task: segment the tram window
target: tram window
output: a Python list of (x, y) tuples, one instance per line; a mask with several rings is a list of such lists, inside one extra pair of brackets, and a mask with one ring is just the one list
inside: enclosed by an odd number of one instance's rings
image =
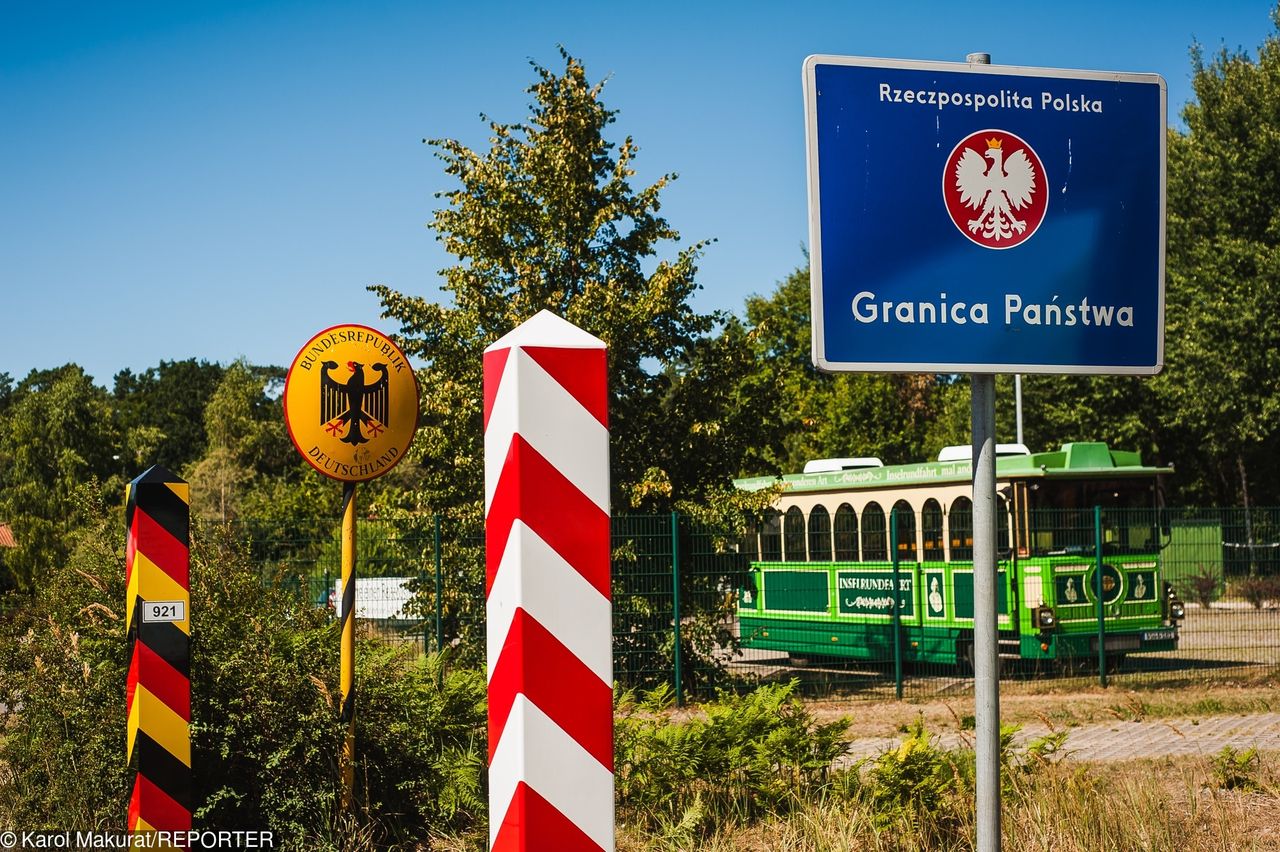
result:
[(787, 510), (784, 520), (783, 531), (783, 547), (785, 560), (792, 562), (805, 561), (805, 520), (802, 510), (794, 506)]
[(1149, 478), (1101, 480), (1060, 480), (1035, 484), (1030, 490), (1031, 523), (1035, 531), (1033, 542), (1035, 553), (1090, 552), (1094, 546), (1094, 506), (1102, 506), (1104, 544), (1108, 550), (1140, 552), (1150, 549), (1156, 540), (1155, 483)]
[(832, 556), (831, 527), (831, 518), (824, 506), (816, 506), (811, 510), (808, 522), (809, 556), (810, 561), (830, 561)]
[(745, 532), (739, 541), (737, 548), (738, 553), (746, 555), (752, 559), (758, 558), (759, 536), (760, 532), (758, 523), (753, 519), (748, 519)]
[(848, 503), (839, 505), (835, 513), (834, 524), (835, 561), (858, 561), (858, 521), (855, 511)]
[(864, 508), (861, 521), (861, 527), (864, 561), (883, 561), (888, 559), (886, 520), (884, 511), (877, 503), (871, 502)]
[(1009, 522), (1011, 517), (1007, 498), (1002, 494), (997, 494), (996, 516), (997, 550), (998, 556), (1006, 556), (1010, 550), (1010, 535)]
[(777, 562), (782, 560), (782, 549), (781, 518), (780, 513), (771, 509), (765, 512), (760, 538), (760, 557), (762, 561), (770, 561)]
[(895, 546), (900, 560), (913, 562), (917, 561), (916, 520), (915, 514), (910, 504), (904, 500), (900, 500), (891, 508), (895, 516), (897, 525)]
[(937, 500), (929, 499), (923, 505), (921, 515), (921, 523), (923, 539), (923, 559), (927, 561), (940, 561), (945, 559), (943, 536), (943, 515), (941, 507)]
[(973, 559), (973, 529), (972, 502), (968, 498), (960, 497), (953, 502), (949, 514), (949, 522), (951, 551), (950, 558), (954, 560), (968, 561)]

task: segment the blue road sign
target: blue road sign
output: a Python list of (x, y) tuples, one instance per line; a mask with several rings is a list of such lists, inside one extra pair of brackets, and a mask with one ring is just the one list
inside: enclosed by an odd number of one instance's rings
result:
[(822, 370), (887, 372), (1156, 374), (1163, 367), (1166, 85), (1158, 75), (822, 56), (812, 56), (804, 64), (809, 180), (814, 363)]

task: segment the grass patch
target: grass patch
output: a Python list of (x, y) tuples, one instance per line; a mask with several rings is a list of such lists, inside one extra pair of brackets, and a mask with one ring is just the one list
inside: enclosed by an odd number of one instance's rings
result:
[[(1033, 694), (1001, 694), (1001, 716), (1004, 723), (1028, 725), (1038, 722), (1056, 730), (1106, 722), (1204, 718), (1280, 711), (1280, 683), (1273, 681), (1264, 685), (1202, 685), (1195, 688), (1124, 690), (1116, 687), (1106, 690), (1094, 687), (1082, 691)], [(818, 719), (832, 719), (847, 715), (853, 718), (849, 733), (854, 737), (895, 737), (921, 717), (930, 731), (973, 731), (974, 703), (970, 695), (942, 700), (883, 702), (829, 699), (805, 703)]]
[[(1212, 758), (1143, 760), (1098, 767), (1048, 761), (1030, 773), (1011, 772), (1003, 801), (1002, 848), (1007, 852), (1098, 852), (1102, 850), (1274, 850), (1280, 848), (1280, 826), (1273, 817), (1280, 809), (1276, 761), (1254, 755), (1246, 771), (1256, 786), (1249, 791), (1225, 786)], [(883, 811), (869, 798), (854, 796), (812, 802), (782, 818), (769, 818), (751, 825), (725, 825), (696, 844), (664, 845), (631, 830), (619, 833), (618, 852), (662, 849), (713, 852), (927, 852), (967, 852), (973, 848), (975, 830), (967, 810), (952, 812), (957, 819), (949, 831), (940, 831), (936, 815), (920, 814), (918, 819), (895, 819), (886, 825)]]

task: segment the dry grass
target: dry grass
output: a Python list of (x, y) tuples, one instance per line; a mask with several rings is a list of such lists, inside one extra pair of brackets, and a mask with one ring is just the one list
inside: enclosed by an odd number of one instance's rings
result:
[[(1003, 849), (1007, 852), (1139, 852), (1280, 850), (1280, 755), (1268, 755), (1261, 761), (1255, 777), (1262, 789), (1251, 793), (1219, 789), (1208, 758), (1145, 760), (1104, 766), (1063, 763), (1045, 767), (1018, 785), (1017, 792), (1004, 796)], [(806, 808), (787, 819), (722, 830), (708, 838), (672, 843), (619, 831), (619, 852), (659, 849), (697, 849), (706, 852), (890, 852), (972, 850), (973, 839), (971, 818), (948, 837), (927, 837), (928, 829), (904, 820), (892, 830), (878, 830), (868, 809), (855, 801)]]
[[(1106, 690), (1096, 687), (1076, 691), (1033, 694), (1001, 694), (1001, 721), (1010, 724), (1046, 723), (1060, 730), (1093, 723), (1183, 718), (1192, 719), (1280, 710), (1280, 692), (1275, 683), (1239, 685), (1229, 684), (1203, 685), (1194, 688), (1125, 690), (1116, 686)], [(893, 737), (913, 721), (922, 717), (927, 729), (935, 733), (960, 730), (971, 725), (974, 706), (972, 695), (951, 698), (901, 702), (830, 699), (805, 702), (818, 718), (828, 720), (847, 715), (854, 719), (849, 732), (852, 737)]]
[[(1247, 772), (1255, 790), (1225, 789), (1212, 756), (1187, 756), (1093, 764), (1070, 760), (1039, 765), (1032, 772), (1013, 774), (1012, 790), (1005, 792), (1002, 848), (1007, 852), (1239, 852), (1280, 850), (1280, 753), (1263, 753)], [(712, 852), (959, 852), (973, 850), (972, 798), (953, 796), (938, 820), (927, 814), (899, 814), (887, 829), (864, 797), (856, 794), (800, 807), (788, 816), (744, 825), (730, 814), (688, 813), (684, 823), (646, 832), (619, 825), (617, 841), (618, 852), (669, 850)], [(1080, 693), (1005, 696), (1001, 710), (1005, 722), (1050, 722), (1057, 728), (1127, 719), (1200, 718), (1280, 709), (1280, 694), (1272, 687), (1218, 685), (1191, 690), (1091, 690)], [(805, 702), (822, 717), (852, 714), (854, 736), (897, 737), (902, 727), (922, 716), (931, 733), (960, 729), (972, 708), (971, 700), (916, 702)], [(479, 852), (483, 838), (433, 838), (431, 849)], [(694, 707), (671, 713), (676, 719), (699, 713)]]

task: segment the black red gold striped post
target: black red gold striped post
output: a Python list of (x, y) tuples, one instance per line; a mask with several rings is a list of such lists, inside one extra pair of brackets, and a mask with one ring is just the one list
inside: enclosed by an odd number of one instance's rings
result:
[(161, 466), (154, 466), (127, 485), (126, 522), (126, 622), (131, 650), (126, 690), (127, 720), (127, 758), (137, 771), (128, 809), (127, 827), (130, 832), (190, 830), (192, 807), (190, 724), (189, 485)]
[(342, 591), (340, 633), (340, 667), (341, 719), (346, 728), (340, 763), (342, 786), (341, 808), (349, 811), (353, 801), (355, 744), (355, 667), (354, 623), (356, 599), (356, 483), (345, 482), (343, 488), (343, 513), (341, 531), (341, 573)]

